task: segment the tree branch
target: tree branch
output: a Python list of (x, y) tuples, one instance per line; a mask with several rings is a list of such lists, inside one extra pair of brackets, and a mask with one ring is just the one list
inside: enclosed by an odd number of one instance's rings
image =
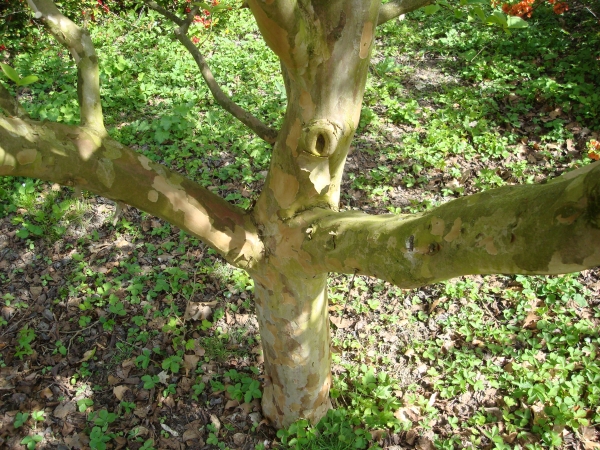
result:
[(452, 201), (426, 213), (402, 217), (390, 215), (370, 216), (358, 212), (328, 213), (310, 223), (310, 219), (304, 218), (308, 237), (301, 247), (323, 271), (366, 274), (380, 278), (402, 287), (412, 288), (463, 275), (500, 273), (509, 274), (555, 274), (579, 271), (600, 265), (600, 161), (566, 174), (546, 184), (503, 187)]
[(147, 5), (151, 8), (162, 14), (167, 18), (173, 21), (180, 26), (174, 32), (176, 37), (192, 56), (200, 70), (201, 74), (213, 96), (219, 105), (228, 112), (253, 131), (262, 139), (271, 144), (275, 142), (278, 132), (274, 129), (270, 128), (253, 115), (239, 106), (228, 97), (222, 90), (216, 81), (212, 72), (200, 51), (188, 37), (186, 33), (189, 25), (188, 21), (180, 19), (155, 3), (151, 1), (146, 1)]
[(422, 7), (435, 3), (435, 0), (393, 0), (385, 4), (382, 4), (379, 11), (378, 26), (403, 14), (406, 14)]
[(91, 128), (97, 131), (105, 132), (100, 96), (98, 60), (88, 31), (79, 27), (60, 12), (54, 3), (50, 0), (26, 0), (35, 13), (35, 18), (42, 20), (52, 35), (64, 46), (69, 50), (77, 65), (78, 71), (78, 98), (80, 107), (81, 125)]
[(26, 111), (22, 107), (19, 103), (17, 99), (11, 95), (9, 91), (0, 82), (0, 109), (4, 110), (7, 114), (11, 116), (22, 117), (29, 117)]
[(179, 26), (183, 25), (184, 20), (175, 14), (162, 7), (153, 1), (146, 0), (145, 2), (149, 7), (165, 17), (173, 22)]
[(78, 187), (102, 196), (131, 205), (161, 218), (199, 238), (217, 250), (229, 262), (241, 268), (251, 268), (263, 249), (256, 228), (248, 214), (197, 184), (111, 139), (89, 128), (53, 123), (44, 123), (0, 116), (0, 175), (33, 177), (69, 186)]

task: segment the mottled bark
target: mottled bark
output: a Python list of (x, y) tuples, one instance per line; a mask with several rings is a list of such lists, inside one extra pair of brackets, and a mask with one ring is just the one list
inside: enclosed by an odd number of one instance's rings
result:
[(262, 248), (256, 228), (248, 214), (197, 184), (133, 151), (127, 147), (88, 128), (52, 123), (44, 123), (0, 116), (0, 175), (23, 176), (42, 179), (68, 186), (81, 188), (116, 201), (126, 203), (164, 219), (204, 241), (216, 249), (232, 264), (249, 269), (261, 255)]
[(323, 273), (316, 276), (309, 276), (302, 270), (287, 270), (267, 265), (254, 272), (256, 311), (260, 327), (261, 343), (263, 351), (265, 380), (262, 403), (263, 413), (276, 427), (286, 427), (302, 417), (315, 423), (330, 409), (329, 390), (331, 385), (330, 362), (331, 364), (327, 292), (327, 274)]
[(304, 229), (308, 237), (299, 248), (310, 257), (310, 265), (316, 270), (371, 275), (405, 288), (412, 288), (463, 275), (500, 273), (507, 274), (558, 274), (583, 270), (600, 265), (600, 161), (562, 176), (548, 183), (536, 185), (509, 186), (457, 199), (425, 213), (406, 216), (383, 215), (374, 217), (358, 212), (332, 213), (326, 210), (321, 218), (316, 210), (296, 220), (298, 226)]
[[(376, 25), (401, 10), (427, 4), (419, 0), (395, 1), (381, 7), (378, 0), (335, 0), (326, 2), (303, 0), (248, 0), (264, 40), (280, 59), (289, 102), (282, 126), (274, 145), (270, 169), (264, 189), (251, 212), (244, 212), (191, 181), (108, 138), (102, 126), (95, 58), (88, 35), (54, 10), (50, 0), (28, 0), (56, 37), (75, 53), (80, 75), (79, 99), (82, 110), (82, 127), (36, 122), (25, 117), (7, 91), (0, 88), (0, 106), (9, 117), (0, 116), (0, 175), (35, 177), (70, 186), (76, 186), (137, 207), (166, 220), (203, 240), (235, 265), (246, 269), (255, 281), (256, 306), (265, 359), (264, 414), (278, 428), (304, 417), (316, 423), (329, 407), (328, 395), (331, 382), (326, 283), (328, 272), (363, 273), (406, 287), (415, 287), (460, 275), (492, 273), (560, 273), (600, 266), (600, 162), (543, 185), (507, 187), (455, 200), (426, 213), (406, 216), (372, 216), (352, 211), (338, 212), (341, 179), (348, 150), (358, 123)], [(187, 21), (174, 16), (184, 35)]]
[(286, 426), (300, 418), (307, 418), (316, 423), (329, 407), (330, 370), (329, 341), (326, 307), (326, 272), (312, 270), (309, 256), (299, 247), (306, 237), (304, 230), (287, 226), (290, 219), (303, 211), (319, 207), (335, 212), (338, 208), (342, 173), (351, 140), (358, 124), (379, 6), (379, 2), (358, 0), (325, 2), (293, 1), (266, 2), (250, 0), (249, 4), (265, 41), (281, 60), (288, 100), (288, 105), (282, 128), (274, 147), (269, 174), (253, 213), (265, 246), (265, 256), (251, 273), (256, 281), (257, 310), (265, 356), (266, 385), (263, 403), (263, 413), (277, 427)]

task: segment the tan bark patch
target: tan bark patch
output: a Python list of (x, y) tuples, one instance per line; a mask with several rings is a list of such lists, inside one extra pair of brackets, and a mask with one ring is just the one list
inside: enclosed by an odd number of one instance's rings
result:
[(323, 190), (330, 185), (331, 181), (329, 166), (329, 159), (325, 158), (305, 156), (298, 159), (298, 163), (302, 171), (309, 172), (309, 178), (318, 194), (322, 194)]
[(485, 247), (486, 251), (491, 255), (497, 255), (498, 251), (494, 243), (494, 239), (493, 236), (489, 236), (479, 241), (477, 244), (478, 247)]
[(308, 91), (302, 91), (299, 100), (299, 104), (302, 109), (302, 118), (305, 123), (310, 121), (313, 118), (315, 106), (311, 96)]
[(269, 186), (273, 193), (276, 200), (280, 207), (284, 209), (289, 207), (295, 199), (299, 188), (299, 184), (295, 176), (286, 173), (277, 167), (273, 167)]
[(266, 43), (288, 68), (293, 68), (293, 65), (290, 54), (290, 48), (288, 40), (288, 34), (286, 30), (281, 27), (274, 21), (267, 16), (265, 12), (259, 4), (257, 0), (248, 0), (248, 5), (250, 6), (251, 10), (254, 15), (261, 33)]
[(432, 218), (431, 227), (431, 234), (435, 236), (442, 236), (444, 231), (445, 225), (445, 221), (440, 218), (434, 217)]
[(199, 236), (202, 236), (218, 248), (224, 251), (229, 251), (232, 238), (227, 234), (212, 228), (207, 212), (197, 200), (192, 197), (188, 196), (183, 188), (170, 182), (160, 175), (155, 177), (152, 187), (167, 197), (175, 213), (181, 210), (184, 214), (184, 225), (192, 232)]
[(154, 203), (157, 202), (158, 198), (158, 192), (154, 190), (150, 190), (148, 193), (148, 200)]
[(360, 45), (359, 56), (361, 59), (365, 59), (369, 54), (370, 49), (373, 36), (373, 22), (368, 22), (364, 23), (361, 39)]
[(37, 150), (33, 149), (24, 149), (17, 153), (16, 158), (19, 164), (23, 165), (27, 165), (33, 163), (35, 160), (38, 153)]
[(76, 140), (76, 144), (79, 151), (80, 156), (84, 161), (88, 161), (99, 147), (92, 139), (87, 136), (83, 136), (79, 135), (81, 136)]
[(98, 165), (96, 170), (96, 174), (100, 182), (106, 186), (107, 188), (111, 188), (114, 182), (115, 178), (115, 172), (113, 164), (111, 160), (106, 158), (102, 158), (98, 161)]
[(298, 117), (292, 126), (289, 131), (286, 140), (286, 144), (289, 148), (293, 156), (296, 157), (298, 153), (297, 154), (297, 149), (300, 135), (301, 131), (301, 123)]
[(143, 155), (139, 155), (138, 158), (144, 169), (148, 170), (152, 170), (149, 164), (151, 161), (150, 159)]
[(444, 240), (447, 242), (451, 242), (453, 241), (460, 236), (462, 221), (460, 217), (456, 218), (450, 231), (445, 237), (444, 235)]
[(0, 156), (3, 158), (0, 162), (0, 174), (7, 174), (14, 170), (17, 164), (17, 162), (13, 155), (6, 152), (0, 145)]

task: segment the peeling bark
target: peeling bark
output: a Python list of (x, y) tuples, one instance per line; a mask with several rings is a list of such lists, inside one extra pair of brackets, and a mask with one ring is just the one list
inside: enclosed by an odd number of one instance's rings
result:
[[(377, 24), (429, 2), (425, 0), (402, 0), (380, 5), (379, 0), (336, 0), (325, 2), (302, 0), (247, 0), (265, 41), (280, 59), (289, 104), (279, 133), (262, 133), (275, 142), (269, 175), (253, 211), (246, 213), (193, 182), (108, 138), (102, 124), (95, 54), (88, 35), (61, 15), (50, 0), (27, 0), (57, 38), (74, 52), (80, 73), (78, 93), (82, 114), (82, 127), (31, 121), (0, 85), (0, 106), (10, 117), (0, 116), (0, 175), (29, 176), (83, 189), (139, 208), (164, 219), (198, 237), (218, 251), (229, 262), (248, 271), (255, 282), (256, 305), (265, 360), (264, 415), (277, 427), (284, 427), (303, 417), (317, 423), (330, 406), (328, 396), (331, 381), (326, 281), (329, 272), (359, 273), (374, 276), (403, 287), (414, 287), (466, 274), (505, 273), (555, 274), (600, 266), (600, 163), (593, 164), (543, 185), (506, 187), (455, 200), (423, 214), (404, 216), (372, 216), (352, 211), (338, 212), (341, 179), (348, 150), (359, 120), (370, 56)], [(183, 37), (193, 11), (186, 21), (173, 15)], [(193, 48), (200, 69), (210, 83), (212, 76)]]
[(206, 242), (221, 253), (229, 262), (243, 268), (251, 268), (261, 256), (262, 248), (256, 229), (249, 215), (197, 184), (133, 151), (127, 147), (88, 128), (10, 118), (0, 117), (0, 175), (23, 176), (37, 178), (90, 191), (116, 201), (123, 202), (162, 218)]
[(311, 265), (318, 266), (324, 271), (365, 274), (385, 280), (403, 288), (412, 288), (463, 275), (500, 273), (507, 274), (558, 274), (583, 270), (600, 265), (600, 161), (562, 176), (546, 184), (503, 187), (451, 201), (429, 212), (412, 216), (383, 215), (374, 217), (358, 212), (332, 213), (326, 210), (320, 218), (315, 211), (297, 222), (310, 227), (310, 237), (303, 242), (300, 249), (311, 255)]

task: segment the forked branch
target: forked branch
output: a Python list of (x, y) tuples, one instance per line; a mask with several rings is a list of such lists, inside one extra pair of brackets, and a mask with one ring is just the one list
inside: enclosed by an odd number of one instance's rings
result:
[(0, 116), (0, 175), (32, 177), (83, 189), (116, 201), (126, 203), (161, 218), (199, 238), (215, 249), (232, 264), (245, 268), (251, 268), (262, 249), (257, 231), (248, 214), (213, 193), (164, 166), (156, 163), (102, 134), (88, 128), (54, 123), (44, 123)]
[(311, 224), (302, 248), (312, 256), (312, 261), (324, 271), (364, 274), (374, 276), (405, 288), (412, 288), (463, 275), (500, 273), (509, 274), (556, 274), (573, 272), (600, 266), (600, 161), (566, 174), (546, 184), (536, 185), (508, 186), (454, 200), (426, 213), (402, 217), (390, 215), (370, 216), (357, 212), (331, 213)]
[(196, 45), (190, 40), (186, 33), (189, 25), (189, 21), (183, 20), (152, 1), (146, 1), (148, 6), (180, 26), (174, 31), (176, 37), (193, 57), (199, 69), (201, 74), (213, 96), (219, 105), (237, 119), (253, 131), (262, 139), (269, 143), (274, 143), (278, 134), (276, 130), (269, 127), (253, 115), (236, 104), (230, 97), (225, 94), (216, 81), (212, 72), (206, 61)]
[(378, 25), (380, 25), (399, 16), (416, 10), (422, 7), (435, 3), (435, 0), (393, 0), (385, 4), (382, 4), (379, 11)]
[(80, 107), (81, 125), (95, 130), (99, 132), (105, 132), (100, 97), (98, 59), (88, 31), (78, 26), (60, 12), (54, 3), (50, 0), (26, 0), (34, 12), (36, 19), (42, 20), (51, 34), (64, 46), (69, 50), (77, 65), (78, 71), (78, 98)]

